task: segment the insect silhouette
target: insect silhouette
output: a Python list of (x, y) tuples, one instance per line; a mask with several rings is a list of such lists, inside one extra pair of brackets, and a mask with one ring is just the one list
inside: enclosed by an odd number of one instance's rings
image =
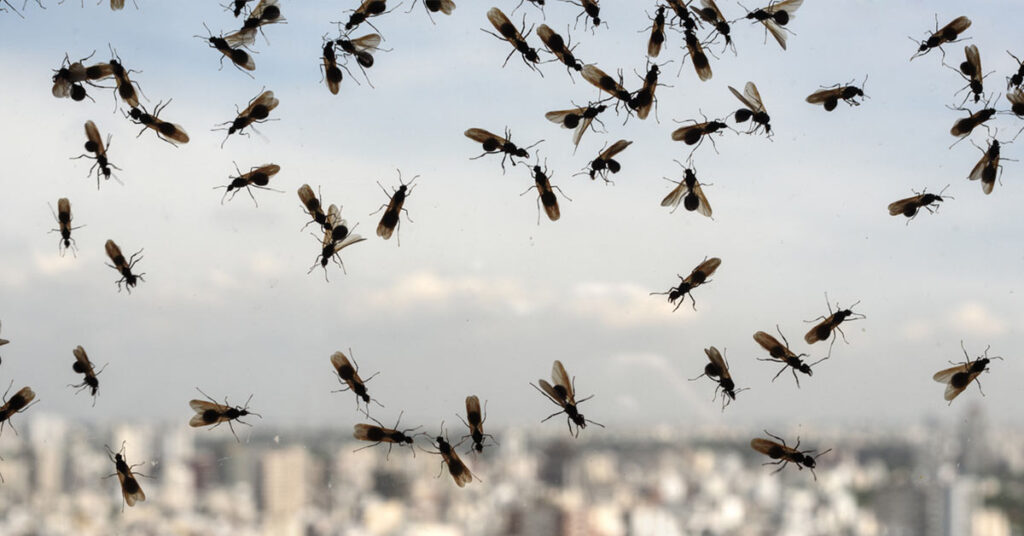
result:
[[(474, 476), (461, 459), (448, 440), (443, 435), (438, 435), (435, 440), (436, 444), (437, 452), (442, 458), (442, 466), (447, 465), (450, 474), (455, 482), (460, 488), (473, 481)], [(444, 428), (442, 422), (442, 434)]]
[(747, 13), (746, 18), (761, 22), (765, 27), (768, 33), (772, 35), (781, 47), (785, 50), (788, 30), (786, 26), (792, 19), (795, 15), (795, 11), (802, 5), (803, 0), (785, 0), (780, 2), (771, 2), (767, 7), (756, 9)]
[[(577, 401), (575, 397), (574, 378), (570, 378), (560, 360), (555, 360), (552, 367), (551, 375), (554, 386), (543, 379), (538, 380), (539, 387), (533, 383), (529, 384), (539, 391), (552, 402), (563, 409), (550, 415), (540, 422), (544, 422), (558, 415), (565, 413), (567, 417), (567, 424), (572, 435), (578, 437), (580, 430), (586, 427), (588, 423), (598, 425), (604, 429), (604, 425), (585, 418), (583, 414), (579, 413), (577, 406), (592, 398), (594, 394)], [(576, 426), (574, 431), (572, 425)]]
[[(432, 23), (434, 22), (431, 14), (440, 12), (446, 15), (451, 15), (457, 5), (451, 0), (422, 0), (422, 2)], [(418, 0), (413, 0), (410, 6), (409, 12), (411, 12)]]
[(663, 177), (665, 179), (678, 185), (660, 202), (662, 207), (672, 207), (673, 214), (681, 202), (687, 211), (697, 211), (708, 218), (712, 217), (712, 210), (702, 190), (702, 184), (698, 181), (694, 170), (685, 166), (676, 159), (677, 164), (684, 168), (684, 180), (676, 181)]
[(654, 17), (650, 19), (652, 22), (650, 29), (651, 31), (648, 43), (647, 53), (649, 57), (655, 58), (659, 55), (666, 38), (665, 31), (665, 6), (658, 5)]
[(827, 359), (828, 356), (810, 364), (805, 363), (801, 358), (809, 355), (802, 353), (798, 355), (790, 350), (788, 341), (777, 325), (777, 330), (785, 342), (785, 346), (771, 335), (762, 331), (756, 332), (753, 337), (757, 343), (770, 353), (771, 358), (757, 358), (758, 360), (780, 362), (785, 364), (773, 378), (773, 382), (789, 367), (799, 388), (799, 379), (796, 374), (796, 370), (809, 376), (814, 375), (811, 367)]
[(950, 131), (950, 134), (960, 139), (949, 146), (951, 148), (971, 134), (976, 127), (981, 126), (988, 126), (983, 124), (996, 115), (996, 110), (992, 108), (986, 103), (985, 107), (973, 113), (969, 110), (964, 108), (951, 108), (953, 109), (970, 113), (968, 117), (962, 118), (956, 121)]
[(510, 140), (511, 134), (508, 128), (505, 129), (505, 137), (499, 136), (483, 129), (475, 128), (471, 128), (465, 131), (464, 135), (474, 141), (481, 143), (484, 153), (471, 159), (477, 159), (489, 154), (494, 154), (503, 153), (501, 164), (504, 173), (506, 158), (512, 165), (516, 165), (515, 157), (524, 159), (529, 158), (529, 150), (545, 140), (541, 140), (525, 148), (520, 148)]
[[(368, 405), (371, 399), (366, 388), (365, 383), (373, 379), (379, 372), (372, 375), (365, 380), (360, 377), (358, 371), (358, 365), (353, 365), (343, 352), (337, 351), (332, 354), (330, 360), (332, 365), (337, 373), (339, 382), (346, 386), (345, 388), (335, 392), (340, 392), (350, 390), (357, 396), (357, 410), (358, 408), (358, 400), (362, 399), (367, 409), (366, 413), (368, 414)], [(351, 348), (348, 353), (352, 354)]]
[(656, 103), (655, 90), (658, 85), (658, 79), (660, 72), (660, 67), (656, 64), (650, 64), (644, 79), (642, 87), (632, 95), (627, 105), (636, 111), (639, 118), (643, 121), (649, 114), (651, 109)]
[(248, 426), (252, 425), (241, 420), (244, 416), (253, 415), (262, 418), (259, 414), (248, 409), (252, 396), (251, 394), (243, 406), (231, 406), (226, 397), (223, 405), (218, 403), (211, 397), (204, 392), (197, 388), (199, 392), (205, 396), (207, 400), (194, 399), (189, 402), (190, 407), (195, 413), (189, 421), (191, 427), (211, 426), (215, 428), (226, 421), (232, 433), (236, 437), (236, 441), (241, 442), (233, 428), (232, 420)]
[(311, 223), (316, 223), (322, 226), (326, 231), (330, 231), (332, 226), (327, 221), (327, 215), (324, 211), (320, 200), (308, 184), (303, 184), (297, 191), (298, 196), (304, 207), (312, 219), (303, 228), (303, 229)]
[[(615, 98), (622, 103), (627, 104), (627, 113), (630, 109), (628, 105), (633, 97), (633, 94), (624, 88), (621, 82), (621, 73), (618, 82), (595, 65), (591, 64), (586, 64), (581, 71), (583, 78), (596, 87)], [(619, 107), (617, 103), (616, 109)]]
[(337, 95), (340, 89), (340, 84), (344, 78), (341, 69), (338, 64), (335, 49), (335, 45), (333, 41), (327, 41), (323, 44), (322, 55), (322, 67), (324, 71), (324, 76), (328, 89), (332, 94)]
[(716, 257), (706, 258), (706, 259), (691, 271), (691, 273), (686, 277), (676, 274), (680, 281), (679, 286), (671, 287), (669, 291), (660, 293), (656, 292), (650, 293), (650, 295), (668, 295), (667, 301), (671, 304), (675, 305), (673, 313), (685, 302), (685, 298), (688, 294), (691, 300), (693, 309), (696, 310), (695, 301), (691, 293), (692, 290), (708, 282), (708, 278), (717, 270), (721, 263), (721, 259)]
[(738, 393), (748, 388), (737, 389), (729, 371), (728, 362), (714, 346), (712, 346), (704, 350), (710, 362), (704, 367), (704, 373), (697, 377), (689, 380), (694, 381), (702, 377), (706, 376), (717, 383), (714, 396), (712, 402), (717, 398), (719, 391), (723, 392), (722, 399), (722, 411), (730, 402), (735, 400), (737, 392)]
[(82, 383), (69, 385), (71, 388), (77, 388), (79, 392), (86, 388), (90, 389), (94, 407), (99, 385), (97, 376), (102, 372), (105, 366), (98, 371), (95, 370), (93, 364), (89, 359), (86, 352), (80, 344), (73, 351), (76, 360), (72, 368), (77, 373), (83, 374), (83, 379)]
[(578, 146), (583, 135), (592, 125), (595, 120), (604, 125), (597, 117), (601, 113), (607, 109), (606, 105), (598, 103), (590, 103), (586, 106), (565, 110), (547, 112), (544, 117), (552, 122), (562, 125), (563, 128), (575, 129), (573, 135), (574, 153)]
[(363, 0), (359, 7), (353, 11), (345, 25), (345, 30), (350, 30), (367, 21), (369, 18), (379, 16), (388, 12), (386, 4), (386, 0)]
[[(937, 203), (942, 202), (946, 199), (952, 199), (952, 197), (942, 195), (948, 187), (948, 185), (937, 194), (929, 193), (925, 190), (920, 193), (914, 191), (914, 196), (896, 201), (890, 204), (888, 208), (890, 215), (895, 216), (904, 215), (907, 219), (907, 225), (917, 215), (920, 208), (925, 208), (929, 213), (933, 213), (939, 209)], [(935, 205), (934, 209), (929, 205)]]
[(1024, 83), (1024, 63), (1009, 51), (1006, 53), (1018, 63), (1017, 71), (1012, 75), (1007, 78), (1007, 89), (1008, 91), (1015, 88), (1019, 91)]
[(968, 82), (967, 86), (956, 92), (955, 96), (966, 90), (970, 90), (961, 105), (963, 105), (973, 94), (973, 101), (976, 103), (980, 102), (984, 91), (983, 80), (987, 75), (983, 73), (979, 50), (975, 44), (965, 46), (965, 52), (966, 60), (959, 65), (959, 69), (946, 65), (946, 66), (958, 74)]
[(236, 171), (240, 174), (235, 177), (228, 177), (232, 179), (229, 185), (214, 187), (214, 189), (224, 188), (225, 192), (222, 198), (221, 204), (223, 204), (229, 193), (231, 193), (229, 200), (233, 198), (244, 187), (258, 208), (258, 203), (252, 193), (251, 188), (255, 188), (279, 192), (281, 191), (267, 187), (269, 182), (281, 169), (279, 165), (273, 164), (265, 164), (261, 166), (250, 168), (250, 171), (242, 174), (235, 163)]
[(70, 98), (74, 101), (79, 102), (89, 97), (82, 82), (97, 87), (93, 82), (113, 76), (113, 70), (109, 63), (100, 63), (87, 67), (83, 64), (96, 52), (76, 62), (71, 62), (67, 54), (66, 54), (61, 66), (52, 77), (53, 85), (51, 91), (52, 95), (57, 98)]
[(781, 465), (772, 474), (779, 472), (790, 463), (794, 463), (799, 468), (807, 467), (816, 481), (816, 476), (814, 472), (817, 458), (831, 451), (830, 449), (815, 455), (816, 450), (799, 450), (800, 440), (798, 436), (796, 445), (792, 447), (787, 446), (785, 440), (766, 431), (764, 432), (775, 440), (756, 438), (751, 440), (751, 447), (755, 450), (772, 458), (776, 462), (767, 462), (762, 465)]
[(231, 47), (250, 46), (254, 44), (257, 32), (262, 32), (262, 27), (266, 25), (285, 22), (285, 20), (281, 15), (281, 10), (276, 0), (261, 0), (251, 11), (244, 21), (242, 28), (223, 37)]
[[(136, 477), (139, 476), (147, 476), (140, 473), (134, 473), (132, 469), (143, 464), (138, 464), (130, 465), (126, 462), (125, 455), (125, 445), (123, 442), (121, 450), (116, 453), (107, 445), (108, 456), (115, 465), (115, 473), (118, 478), (122, 492), (123, 499), (122, 512), (124, 509), (124, 505), (134, 506), (136, 502), (145, 501), (146, 497)], [(115, 475), (111, 474), (108, 478)]]
[(326, 268), (328, 263), (332, 259), (347, 273), (343, 261), (340, 256), (340, 252), (347, 247), (366, 240), (363, 236), (351, 232), (345, 219), (341, 218), (340, 210), (336, 205), (331, 204), (324, 225), (324, 233), (322, 239), (318, 239), (321, 244), (321, 251), (306, 274), (312, 273), (318, 263), (324, 269), (325, 280), (329, 281)]
[(469, 428), (470, 434), (466, 435), (461, 438), (463, 440), (470, 438), (473, 444), (468, 452), (477, 451), (475, 452), (482, 453), (485, 446), (484, 439), (489, 438), (497, 444), (497, 442), (491, 434), (484, 433), (483, 425), (486, 420), (486, 402), (482, 413), (478, 396), (472, 395), (466, 397), (465, 402), (467, 414), (466, 419), (458, 416), (461, 421)]
[(143, 125), (145, 127), (138, 133), (137, 137), (141, 135), (147, 128), (154, 130), (160, 139), (175, 146), (179, 143), (188, 143), (189, 137), (182, 127), (176, 124), (164, 121), (157, 116), (170, 104), (171, 100), (169, 100), (163, 104), (158, 103), (154, 110), (153, 114), (149, 114), (142, 106), (130, 109), (128, 115), (135, 124)]
[(569, 3), (575, 5), (583, 9), (583, 11), (576, 17), (577, 23), (581, 17), (585, 17), (584, 21), (589, 20), (592, 25), (592, 30), (597, 28), (602, 22), (600, 15), (600, 8), (598, 0), (580, 0), (576, 1), (570, 0), (563, 0)]
[(570, 47), (562, 36), (555, 32), (545, 24), (541, 24), (537, 29), (537, 34), (548, 49), (563, 64), (564, 64), (571, 75), (571, 70), (580, 71), (583, 69), (583, 63), (573, 55), (574, 46)]
[(618, 140), (610, 146), (602, 150), (597, 157), (588, 164), (589, 172), (585, 169), (581, 173), (588, 173), (591, 179), (595, 180), (596, 176), (600, 176), (607, 184), (613, 182), (608, 178), (609, 173), (614, 174), (618, 173), (621, 169), (621, 164), (613, 158), (634, 142), (623, 140)]
[(413, 447), (415, 435), (421, 434), (408, 435), (422, 426), (399, 430), (398, 427), (404, 411), (399, 416), (394, 428), (385, 428), (380, 421), (368, 416), (372, 420), (378, 425), (373, 425), (362, 423), (354, 425), (353, 437), (358, 440), (373, 442), (373, 444), (358, 448), (354, 452), (379, 445), (382, 443), (388, 443), (388, 447), (386, 458), (388, 460), (393, 446), (409, 446), (415, 458), (415, 450)]
[(690, 7), (699, 17), (713, 26), (715, 33), (724, 37), (726, 47), (730, 47), (735, 55), (736, 51), (730, 33), (731, 29), (730, 24), (718, 7), (714, 0), (700, 0), (701, 8), (699, 9), (693, 6)]
[[(691, 61), (698, 76), (701, 81), (708, 81), (713, 75), (707, 55), (703, 50), (703, 46), (696, 34), (696, 30), (692, 28), (688, 28), (684, 30), (684, 39)], [(680, 71), (683, 69), (681, 64)]]
[(76, 257), (77, 245), (71, 235), (72, 231), (85, 226), (72, 227), (72, 217), (70, 201), (66, 198), (60, 198), (58, 201), (58, 208), (57, 213), (53, 215), (58, 222), (59, 227), (49, 232), (59, 232), (61, 237), (58, 243), (59, 254), (62, 256), (70, 249)]
[(983, 149), (975, 145), (983, 153), (981, 158), (971, 171), (968, 177), (971, 180), (980, 180), (982, 185), (983, 192), (987, 195), (993, 191), (997, 179), (1001, 177), (1002, 172), (1001, 157), (1001, 147), (1012, 142), (1016, 139), (1016, 135), (1012, 141), (1000, 143), (994, 136), (990, 141), (987, 149)]
[(116, 283), (120, 293), (123, 284), (130, 294), (131, 289), (136, 286), (138, 281), (145, 281), (143, 277), (144, 273), (135, 274), (132, 270), (137, 263), (141, 258), (142, 249), (133, 254), (126, 260), (117, 244), (112, 240), (108, 239), (105, 244), (105, 248), (107, 255), (114, 264), (106, 264), (120, 273), (122, 277)]
[(334, 44), (341, 49), (343, 53), (353, 56), (356, 60), (358, 65), (363, 69), (370, 68), (374, 65), (374, 59), (373, 52), (381, 50), (380, 45), (382, 38), (379, 34), (373, 33), (352, 39), (345, 37), (338, 38)]
[[(944, 60), (945, 53), (940, 45), (957, 42), (959, 35), (968, 29), (971, 25), (971, 20), (964, 16), (958, 17), (940, 29), (938, 26), (938, 20), (936, 14), (936, 31), (929, 36), (926, 40), (920, 42), (918, 50), (910, 57), (911, 62), (915, 58), (926, 54), (933, 49), (938, 48)], [(912, 41), (917, 42), (914, 38), (910, 38)]]
[(111, 136), (109, 133), (105, 144), (96, 126), (90, 119), (84, 125), (87, 140), (84, 146), (87, 152), (95, 155), (83, 154), (76, 158), (88, 158), (94, 160), (94, 164), (89, 171), (90, 176), (94, 170), (96, 170), (97, 182), (97, 189), (100, 189), (100, 181), (101, 175), (105, 180), (109, 180), (113, 174), (112, 169), (121, 169), (110, 163), (107, 154), (107, 150), (110, 146)]
[(11, 419), (15, 414), (25, 411), (33, 402), (36, 396), (33, 390), (29, 387), (24, 387), (17, 391), (9, 400), (7, 396), (13, 383), (13, 379), (3, 397), (4, 402), (0, 407), (0, 433), (2, 433), (4, 424), (9, 424), (17, 435), (17, 431), (12, 424)]
[(222, 148), (230, 135), (236, 132), (243, 135), (249, 135), (243, 131), (247, 126), (255, 130), (254, 124), (268, 121), (269, 113), (279, 105), (279, 101), (274, 95), (273, 91), (263, 91), (263, 92), (249, 101), (248, 105), (243, 111), (239, 112), (234, 120), (223, 123), (225, 125), (230, 125), (227, 129), (228, 133), (221, 145)]
[(124, 68), (119, 57), (111, 46), (111, 55), (113, 56), (109, 63), (116, 85), (116, 95), (120, 97), (129, 107), (134, 108), (140, 105), (136, 83), (130, 80), (129, 75), (131, 71)]
[(840, 100), (844, 101), (851, 106), (858, 106), (862, 103), (855, 99), (859, 97), (863, 98), (866, 97), (863, 90), (867, 77), (865, 77), (865, 82), (859, 87), (852, 85), (852, 82), (842, 85), (838, 84), (827, 88), (824, 88), (813, 93), (806, 98), (806, 102), (813, 104), (822, 104), (826, 111), (833, 111)]
[(704, 122), (698, 122), (692, 119), (681, 121), (675, 121), (679, 123), (692, 122), (693, 124), (686, 125), (678, 128), (672, 132), (671, 138), (676, 141), (683, 141), (685, 144), (693, 146), (690, 153), (690, 157), (702, 143), (706, 137), (711, 143), (716, 153), (718, 152), (714, 140), (711, 135), (717, 133), (721, 135), (722, 130), (730, 128), (723, 120), (710, 120), (703, 116)]
[(547, 170), (546, 161), (543, 168), (538, 164), (534, 165), (532, 172), (532, 176), (534, 180), (534, 186), (529, 188), (520, 195), (524, 195), (536, 187), (538, 194), (538, 212), (537, 223), (539, 226), (540, 218), (540, 208), (543, 204), (544, 210), (550, 221), (557, 221), (560, 217), (560, 209), (554, 191), (556, 189), (565, 197), (571, 201), (559, 187), (550, 185), (550, 179), (554, 175)]
[(227, 8), (232, 12), (234, 17), (239, 17), (245, 10), (247, 4), (254, 0), (232, 0)]
[(822, 316), (806, 322), (820, 321), (806, 333), (804, 339), (808, 345), (831, 338), (828, 355), (829, 357), (836, 339), (835, 332), (839, 333), (847, 343), (845, 335), (840, 326), (845, 321), (851, 321), (866, 318), (864, 314), (852, 312), (852, 308), (861, 302), (857, 301), (846, 309), (841, 308), (838, 303), (835, 311), (832, 310), (826, 293), (826, 302), (829, 312), (829, 316)]
[[(376, 211), (370, 214), (372, 215), (384, 210), (382, 217), (377, 227), (376, 234), (386, 240), (390, 238), (395, 231), (399, 229), (400, 225), (400, 213), (404, 212), (411, 223), (412, 221), (404, 207), (404, 203), (413, 190), (412, 185), (419, 175), (414, 176), (409, 183), (403, 183), (401, 175), (401, 170), (398, 171), (400, 187), (389, 194), (378, 181), (378, 185), (389, 198), (389, 202), (383, 205)], [(398, 237), (398, 243), (400, 246), (400, 237)]]
[[(484, 30), (487, 33), (500, 39), (504, 39), (512, 45), (513, 49), (505, 59), (504, 66), (515, 52), (519, 52), (524, 62), (530, 68), (540, 73), (536, 66), (540, 61), (537, 51), (524, 38), (528, 36), (531, 30), (526, 30), (525, 34), (515, 27), (503, 12), (496, 7), (492, 7), (487, 14), (488, 19), (500, 35)], [(525, 15), (523, 27), (525, 28)]]
[(231, 46), (224, 35), (218, 36), (213, 36), (208, 27), (206, 28), (209, 35), (205, 37), (197, 35), (196, 37), (206, 40), (209, 44), (210, 48), (214, 48), (222, 54), (220, 61), (220, 67), (223, 68), (223, 59), (226, 57), (231, 60), (232, 64), (241, 71), (252, 77), (247, 71), (255, 71), (255, 63), (251, 55), (242, 48)]
[(991, 359), (1004, 359), (999, 356), (987, 356), (990, 346), (986, 348), (984, 354), (971, 361), (961, 340), (961, 345), (966, 361), (960, 365), (952, 362), (955, 366), (938, 372), (933, 375), (933, 380), (947, 385), (943, 397), (951, 404), (954, 399), (969, 386), (972, 381), (976, 381), (980, 391), (984, 397), (978, 377), (982, 372), (986, 372)]
[(763, 102), (755, 84), (747, 81), (742, 96), (737, 90), (730, 86), (729, 89), (734, 95), (738, 99), (743, 103), (745, 107), (738, 110), (734, 113), (734, 118), (737, 123), (741, 123), (751, 120), (752, 127), (747, 134), (756, 133), (758, 129), (763, 127), (767, 136), (770, 138), (772, 134), (770, 123), (770, 116), (766, 111)]

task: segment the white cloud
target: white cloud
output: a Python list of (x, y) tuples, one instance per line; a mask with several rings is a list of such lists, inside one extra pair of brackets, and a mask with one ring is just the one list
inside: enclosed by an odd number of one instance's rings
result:
[(968, 334), (989, 336), (998, 335), (1006, 332), (1007, 324), (999, 315), (994, 313), (983, 304), (976, 302), (969, 302), (963, 304), (948, 315), (947, 325), (951, 328), (959, 330)]

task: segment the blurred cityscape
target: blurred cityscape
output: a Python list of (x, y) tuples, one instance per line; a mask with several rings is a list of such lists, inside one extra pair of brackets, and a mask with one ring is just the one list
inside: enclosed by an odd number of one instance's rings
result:
[[(654, 428), (623, 435), (622, 430), (588, 428), (574, 440), (564, 425), (524, 430), (492, 430), (500, 443), (475, 456), (468, 454), (469, 440), (457, 449), (479, 480), (458, 489), (435, 453), (395, 446), (388, 457), (387, 444), (356, 451), (367, 444), (352, 440), (351, 429), (291, 431), (285, 436), (262, 436), (259, 429), (240, 428), (241, 444), (223, 427), (212, 433), (183, 426), (121, 425), (106, 428), (76, 424), (59, 417), (30, 411), (15, 418), (20, 436), (6, 431), (0, 439), (2, 483), (0, 487), (0, 535), (258, 535), (291, 536), (350, 535), (510, 536), (583, 535), (893, 535), (1006, 536), (1024, 533), (1024, 433), (988, 425), (981, 408), (966, 409), (954, 428), (932, 423), (887, 430), (802, 428), (803, 448), (834, 449), (818, 461), (817, 477), (792, 465), (777, 474), (748, 443), (763, 431), (714, 428), (684, 431)], [(147, 500), (123, 509), (118, 481), (105, 444), (117, 450), (125, 442), (127, 461), (148, 478), (139, 478)], [(465, 432), (461, 426), (448, 426), (454, 444)], [(429, 436), (417, 436), (417, 445), (433, 450)], [(770, 430), (792, 441), (793, 430)]]

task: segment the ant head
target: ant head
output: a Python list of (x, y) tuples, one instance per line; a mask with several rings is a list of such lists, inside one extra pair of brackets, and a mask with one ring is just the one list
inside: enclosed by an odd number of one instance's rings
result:
[(370, 401), (370, 396), (366, 393), (365, 393), (361, 395), (362, 400), (366, 403), (368, 404)]
[(810, 376), (814, 375), (809, 365), (805, 363), (801, 363), (800, 367), (799, 368), (800, 372), (801, 372)]

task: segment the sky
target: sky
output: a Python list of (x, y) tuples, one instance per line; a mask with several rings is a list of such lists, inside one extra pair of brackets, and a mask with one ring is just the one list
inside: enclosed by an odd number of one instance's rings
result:
[[(599, 98), (598, 90), (554, 62), (540, 66), (541, 77), (515, 56), (503, 67), (510, 45), (484, 33), (492, 4), (511, 14), (518, 2), (458, 2), (452, 16), (434, 15), (407, 3), (372, 21), (386, 40), (370, 71), (346, 73), (338, 95), (329, 94), (319, 71), (323, 35), (336, 38), (351, 2), (280, 2), (287, 23), (271, 26), (257, 39), (253, 79), (233, 67), (205, 42), (204, 23), (217, 34), (241, 25), (213, 2), (180, 4), (138, 0), (138, 8), (49, 1), (23, 9), (24, 18), (0, 12), (4, 173), (0, 174), (0, 336), (12, 342), (1, 349), (0, 379), (34, 387), (41, 402), (30, 410), (86, 422), (179, 421), (185, 427), (197, 388), (239, 404), (252, 393), (257, 427), (306, 426), (347, 428), (363, 420), (350, 393), (340, 393), (328, 357), (351, 348), (373, 395), (385, 406), (370, 413), (389, 425), (404, 410), (403, 422), (432, 425), (462, 412), (469, 393), (488, 401), (489, 424), (530, 426), (557, 409), (528, 385), (549, 375), (553, 359), (563, 361), (581, 395), (596, 394), (580, 411), (614, 429), (659, 424), (684, 430), (696, 424), (813, 426), (962, 420), (967, 405), (980, 401), (995, 421), (1022, 425), (1018, 405), (1024, 311), (1019, 295), (1023, 265), (1020, 163), (1006, 162), (1003, 180), (988, 197), (966, 177), (982, 153), (967, 140), (950, 149), (961, 77), (942, 66), (938, 52), (907, 62), (929, 30), (962, 14), (974, 20), (967, 34), (981, 51), (987, 93), (1002, 94), (1016, 64), (1004, 51), (1014, 50), (1021, 7), (1014, 3), (807, 1), (793, 19), (787, 52), (746, 19), (732, 25), (738, 56), (711, 44), (713, 79), (701, 83), (683, 54), (681, 33), (669, 32), (657, 109), (646, 121), (604, 113), (605, 133), (588, 132), (574, 155), (569, 131), (546, 120), (543, 114)], [(573, 28), (578, 7), (551, 1), (544, 13), (526, 4), (510, 17), (570, 33), (578, 57), (611, 73), (622, 68), (628, 89), (639, 88), (653, 3), (603, 1), (600, 29)], [(89, 88), (95, 102), (52, 98), (50, 77), (65, 55), (108, 61), (112, 45), (152, 106), (174, 98), (160, 117), (183, 126), (192, 141), (176, 148), (131, 124), (109, 90)], [(772, 117), (773, 140), (727, 132), (692, 155), (715, 219), (660, 207), (690, 149), (669, 137), (679, 120), (728, 116), (740, 106), (726, 87), (740, 87), (754, 80)], [(827, 313), (824, 295), (867, 316), (844, 327), (847, 339), (799, 385), (768, 362), (751, 335), (780, 326), (795, 350), (820, 359), (828, 346), (803, 344), (808, 320)], [(472, 126), (511, 136), (545, 161), (563, 193), (560, 221), (539, 220), (528, 165), (502, 167), (462, 133)], [(294, 192), (307, 182), (369, 239), (342, 251), (347, 270), (307, 271), (321, 249)], [(982, 378), (986, 398), (972, 386), (948, 407), (932, 374), (962, 359), (961, 340), (971, 355), (1003, 355)], [(686, 381), (702, 372), (708, 346), (726, 349), (734, 380), (747, 390), (723, 413), (712, 399), (714, 383)], [(406, 180), (419, 174), (398, 231), (402, 244), (374, 236), (385, 188), (397, 187), (398, 168)], [(253, 136), (230, 136), (214, 129), (265, 88), (281, 102)], [(113, 136), (108, 158), (122, 170), (98, 190), (82, 152), (86, 119)], [(711, 282), (694, 291), (698, 309), (674, 308), (660, 295), (709, 255), (723, 259)], [(111, 238), (128, 254), (144, 247), (144, 281), (130, 294), (118, 291), (102, 245)], [(222, 204), (220, 189), (236, 171), (273, 162), (282, 168), (254, 203), (244, 193)], [(819, 87), (866, 78), (865, 101), (828, 112), (803, 100)], [(603, 147), (619, 139), (632, 140), (612, 185), (576, 175)], [(923, 213), (908, 225), (885, 209), (892, 201), (948, 186), (949, 199), (935, 215)], [(98, 402), (66, 386), (81, 380), (71, 369), (77, 344), (103, 366)], [(78, 254), (60, 256), (50, 208), (62, 196), (72, 202)], [(990, 123), (1004, 142), (1023, 125), (1002, 114)], [(963, 61), (963, 43), (945, 46), (950, 64)], [(727, 18), (742, 18), (741, 7), (722, 1)], [(987, 133), (979, 128), (970, 140), (984, 147)], [(1003, 156), (1015, 159), (1020, 149), (1011, 143)]]

